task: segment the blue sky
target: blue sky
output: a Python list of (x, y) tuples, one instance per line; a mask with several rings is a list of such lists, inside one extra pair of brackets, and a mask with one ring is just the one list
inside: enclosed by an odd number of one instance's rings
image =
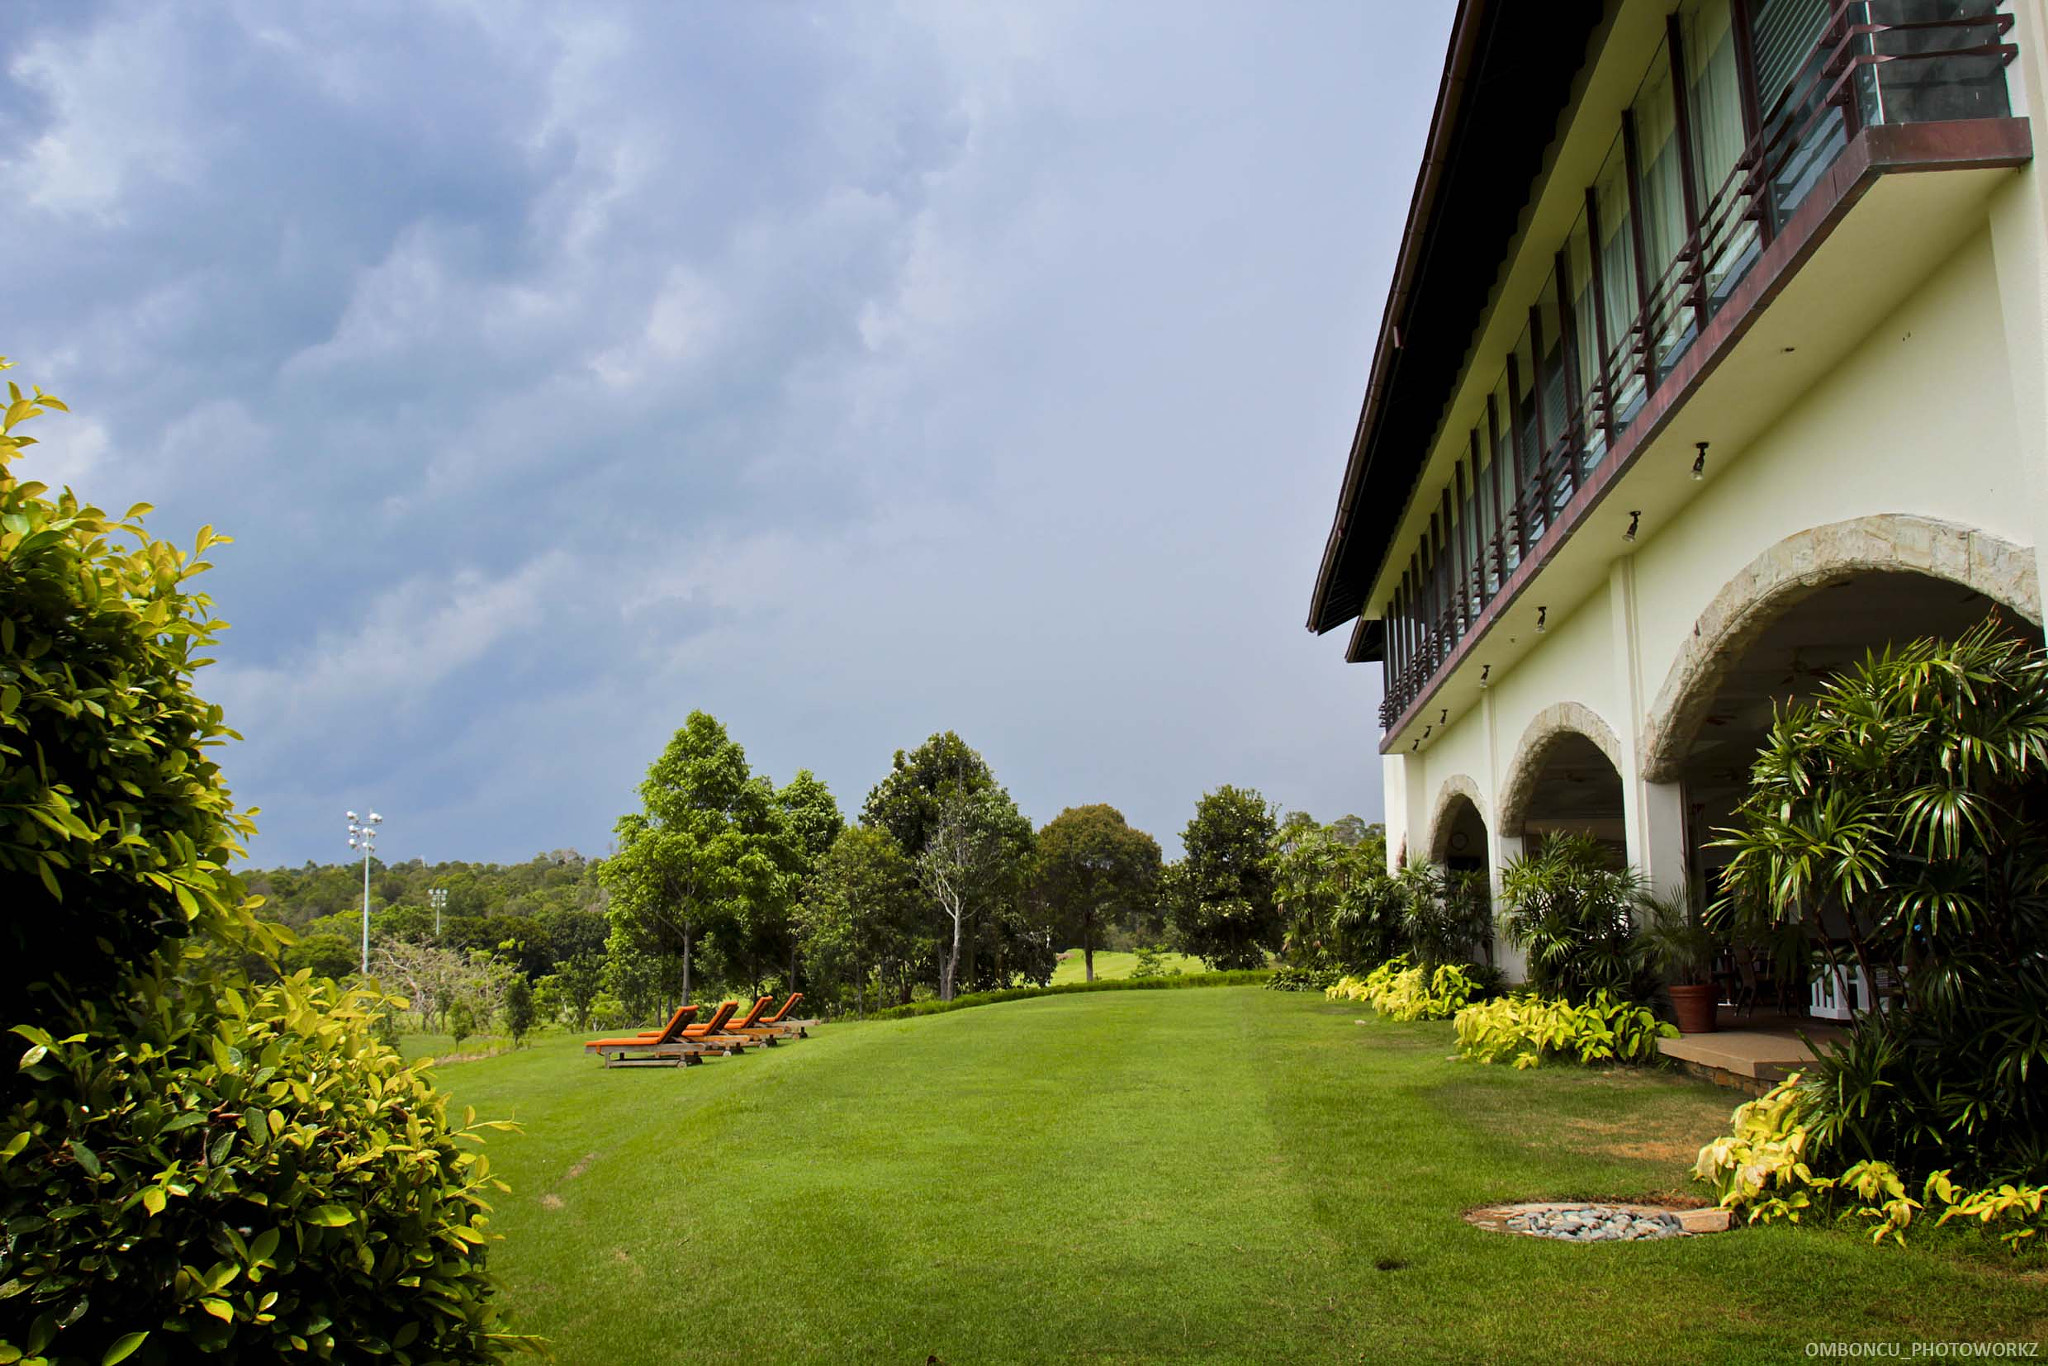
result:
[(809, 766), (854, 810), (900, 748), (949, 727), (980, 749), (1031, 817), (1107, 800), (1172, 847), (1200, 792), (1229, 781), (1322, 816), (1380, 813), (1376, 668), (1344, 665), (1341, 635), (1315, 640), (1302, 627), (1436, 86), (1451, 5), (1272, 4), (282, 4), (15, 5), (0, 36), (0, 216), (8, 299), (0, 350), (75, 411), (39, 422), (44, 444), (23, 471), (114, 508), (151, 500), (157, 532), (183, 539), (207, 521), (235, 536), (209, 586), (232, 628), (201, 684), (246, 737), (223, 761), (240, 801), (262, 808), (256, 863), (346, 858), (343, 810), (374, 805), (388, 817), (380, 856), (513, 860), (565, 845), (600, 854), (644, 767), (692, 707), (711, 710), (777, 780)]

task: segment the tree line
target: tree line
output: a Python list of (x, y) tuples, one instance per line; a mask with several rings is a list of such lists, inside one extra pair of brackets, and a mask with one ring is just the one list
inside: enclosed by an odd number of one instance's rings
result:
[[(1351, 816), (1325, 828), (1299, 812), (1285, 818), (1255, 790), (1225, 786), (1203, 795), (1183, 832), (1183, 857), (1167, 863), (1156, 840), (1106, 803), (1074, 806), (1035, 829), (980, 754), (950, 730), (896, 755), (852, 820), (819, 778), (803, 769), (782, 785), (751, 769), (743, 748), (714, 716), (692, 712), (645, 773), (636, 808), (614, 824), (615, 850), (600, 860), (562, 849), (517, 865), (372, 863), (371, 885), (372, 972), (406, 994), (429, 1027), (443, 1028), (457, 1008), (478, 1021), (521, 1011), (526, 982), (537, 1018), (585, 1026), (644, 1020), (700, 995), (802, 990), (819, 1009), (858, 1014), (890, 1003), (1049, 982), (1063, 949), (1078, 950), (1091, 980), (1100, 949), (1175, 948), (1220, 969), (1260, 967), (1292, 943), (1312, 955), (1328, 936), (1317, 917), (1343, 919), (1347, 885), (1384, 856), (1375, 829)], [(297, 934), (285, 965), (343, 979), (358, 968), (361, 927), (360, 867), (311, 865), (250, 873), (249, 886), (269, 900), (265, 913)]]

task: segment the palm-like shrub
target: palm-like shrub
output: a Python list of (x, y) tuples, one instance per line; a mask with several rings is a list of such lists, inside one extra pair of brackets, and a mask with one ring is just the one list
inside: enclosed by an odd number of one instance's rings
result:
[(1400, 900), (1402, 938), (1407, 951), (1425, 968), (1470, 961), (1489, 939), (1490, 915), (1485, 875), (1474, 871), (1455, 872), (1437, 863), (1417, 861), (1404, 866), (1394, 880)]
[(1871, 656), (1824, 686), (1815, 700), (1783, 710), (1754, 766), (1751, 788), (1722, 844), (1734, 851), (1717, 917), (1748, 934), (1801, 925), (1818, 957), (1852, 959), (1885, 994), (1889, 1010), (1864, 1016), (1851, 1038), (1809, 1070), (1806, 1081), (1821, 1106), (1816, 1135), (1850, 1155), (1924, 1167), (1930, 1162), (1993, 1173), (2048, 1167), (2048, 778), (2048, 656), (2006, 638), (1989, 621), (1954, 642), (1922, 641)]
[(1591, 835), (1555, 831), (1543, 837), (1535, 852), (1513, 859), (1502, 869), (1503, 928), (1510, 940), (1527, 953), (1530, 984), (1542, 994), (1581, 1003), (1603, 989), (1633, 1000), (1644, 999), (1655, 985), (1646, 978), (1644, 949), (1635, 931), (1633, 915), (1646, 893), (1643, 877), (1635, 868), (1619, 865)]

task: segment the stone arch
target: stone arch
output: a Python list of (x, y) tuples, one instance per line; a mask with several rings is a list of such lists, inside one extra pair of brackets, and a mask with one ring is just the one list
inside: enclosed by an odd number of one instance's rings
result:
[(1470, 803), (1483, 823), (1487, 821), (1487, 809), (1478, 784), (1464, 773), (1446, 778), (1439, 788), (1434, 802), (1427, 845), (1431, 860), (1441, 862), (1445, 858), (1457, 802), (1462, 799)]
[(1673, 782), (1729, 667), (1786, 608), (1822, 588), (1860, 573), (1915, 573), (1963, 585), (2039, 624), (2043, 616), (2034, 551), (1962, 524), (1910, 514), (1891, 513), (1860, 517), (1801, 531), (1768, 548), (1727, 583), (1698, 617), (1642, 723), (1642, 775), (1648, 782)]
[(1616, 732), (1596, 713), (1579, 702), (1559, 702), (1538, 712), (1525, 729), (1499, 794), (1499, 833), (1505, 837), (1521, 837), (1529, 803), (1542, 773), (1545, 756), (1555, 743), (1567, 735), (1577, 734), (1592, 742), (1605, 756), (1619, 774), (1626, 774), (1622, 747)]

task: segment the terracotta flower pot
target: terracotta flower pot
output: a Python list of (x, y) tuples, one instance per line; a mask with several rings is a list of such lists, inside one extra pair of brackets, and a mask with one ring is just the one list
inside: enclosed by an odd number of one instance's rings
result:
[(1673, 1004), (1677, 1024), (1682, 1034), (1716, 1032), (1717, 989), (1710, 985), (1674, 985), (1667, 988)]

